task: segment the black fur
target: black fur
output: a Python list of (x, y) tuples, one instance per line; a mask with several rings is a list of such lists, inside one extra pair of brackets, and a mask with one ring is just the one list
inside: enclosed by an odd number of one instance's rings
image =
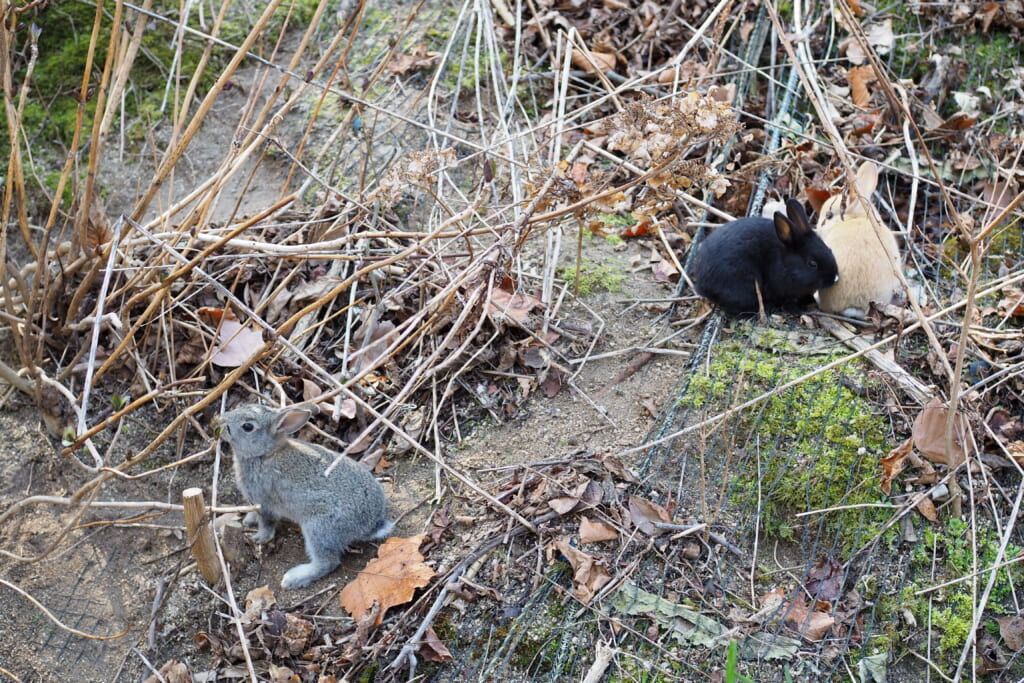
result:
[(787, 215), (776, 212), (773, 220), (759, 217), (745, 217), (720, 226), (700, 244), (690, 271), (697, 292), (731, 315), (753, 314), (759, 312), (755, 281), (760, 289), (766, 311), (782, 309), (792, 310), (810, 302), (815, 291), (831, 286), (838, 280), (838, 270), (833, 254), (811, 227), (802, 205), (795, 198), (786, 201)]

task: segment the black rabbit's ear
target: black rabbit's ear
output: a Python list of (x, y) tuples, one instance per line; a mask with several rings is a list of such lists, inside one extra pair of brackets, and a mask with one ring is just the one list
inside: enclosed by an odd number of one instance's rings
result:
[(773, 220), (776, 233), (779, 239), (783, 244), (793, 246), (798, 242), (799, 236), (795, 227), (785, 215), (780, 212), (776, 212), (773, 217)]
[(798, 238), (803, 239), (810, 235), (813, 231), (809, 220), (802, 203), (793, 197), (786, 200), (786, 207), (788, 216)]
[(275, 433), (291, 434), (296, 432), (307, 423), (311, 415), (310, 410), (294, 409), (282, 410), (276, 418), (275, 429)]

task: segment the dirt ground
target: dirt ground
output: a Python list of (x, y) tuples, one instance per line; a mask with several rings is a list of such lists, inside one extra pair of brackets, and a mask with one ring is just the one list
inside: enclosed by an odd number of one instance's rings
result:
[[(121, 637), (103, 641), (58, 630), (25, 595), (0, 589), (0, 604), (7, 626), (0, 630), (0, 667), (24, 681), (103, 680), (142, 680), (150, 663), (158, 668), (170, 656), (186, 662), (194, 673), (209, 669), (209, 650), (198, 650), (193, 640), (225, 606), (193, 568), (172, 580), (176, 569), (188, 565), (181, 517), (177, 512), (143, 520), (137, 510), (96, 510), (85, 515), (52, 554), (37, 563), (0, 559), (0, 576), (22, 588), (69, 627), (96, 637), (128, 632)], [(637, 241), (617, 248), (596, 237), (585, 249), (587, 260), (616, 264), (627, 277), (615, 291), (598, 291), (581, 299), (601, 319), (596, 322), (581, 304), (569, 304), (561, 319), (605, 326), (593, 354), (605, 357), (588, 361), (572, 383), (550, 399), (536, 391), (517, 417), (501, 425), (490, 419), (459, 426), (463, 438), (442, 444), (446, 462), (486, 486), (499, 481), (510, 466), (623, 450), (642, 443), (659, 410), (678, 382), (685, 358), (681, 355), (659, 354), (632, 375), (627, 368), (640, 354), (634, 350), (672, 331), (659, 317), (665, 303), (630, 305), (631, 301), (671, 298), (675, 286), (655, 282), (646, 260), (650, 248)], [(60, 454), (60, 443), (47, 432), (35, 408), (16, 395), (9, 397), (0, 413), (0, 482), (0, 510), (30, 495), (64, 496), (88, 479)], [(372, 547), (347, 555), (341, 569), (301, 591), (279, 590), (280, 577), (290, 566), (305, 560), (300, 533), (292, 526), (261, 551), (247, 547), (247, 561), (232, 575), (233, 594), (240, 602), (249, 590), (264, 584), (276, 588), (280, 606), (316, 601), (324, 606), (319, 616), (328, 619), (344, 618), (336, 594), (371, 555)], [(183, 467), (144, 480), (116, 482), (103, 488), (100, 499), (178, 502), (182, 488), (203, 486), (209, 502), (217, 469), (218, 504), (244, 504), (232, 479), (227, 448), (217, 464), (212, 452)], [(452, 479), (436, 476), (435, 466), (424, 458), (401, 457), (382, 477), (394, 515), (400, 519), (395, 535), (406, 536), (424, 532), (437, 506), (435, 481), (441, 481), (441, 503), (452, 501)], [(27, 556), (47, 550), (69, 514), (64, 507), (42, 504), (14, 517), (3, 531), (4, 546)], [(172, 417), (152, 413), (133, 416), (122, 429), (124, 453), (137, 450)], [(153, 467), (205, 449), (206, 443), (182, 443), (178, 453), (169, 448), (154, 459)], [(470, 519), (477, 511), (455, 504), (454, 511)]]

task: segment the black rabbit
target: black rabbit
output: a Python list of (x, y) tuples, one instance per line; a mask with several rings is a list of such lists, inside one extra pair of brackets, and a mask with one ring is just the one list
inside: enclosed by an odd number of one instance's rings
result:
[(765, 312), (780, 309), (793, 310), (812, 301), (814, 292), (832, 286), (838, 279), (837, 265), (831, 250), (814, 231), (800, 202), (792, 198), (786, 201), (786, 215), (776, 211), (772, 220), (759, 217), (746, 217), (725, 224), (710, 234), (699, 247), (690, 271), (697, 292), (731, 315), (760, 313), (758, 289)]

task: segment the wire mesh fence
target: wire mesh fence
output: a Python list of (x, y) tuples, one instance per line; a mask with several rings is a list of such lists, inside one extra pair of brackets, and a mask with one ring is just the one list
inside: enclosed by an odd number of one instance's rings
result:
[[(40, 232), (23, 220), (28, 266), (5, 263), (5, 307), (22, 363), (47, 373), (33, 394), (67, 443), (58, 485), (17, 472), (18, 489), (5, 492), (5, 577), (43, 600), (63, 628), (44, 620), (16, 650), (43, 652), (31, 672), (75, 671), (92, 679), (143, 679), (172, 657), (187, 660), (195, 680), (219, 674), (270, 679), (281, 665), (304, 681), (335, 675), (385, 680), (419, 674), (433, 680), (698, 680), (722, 674), (772, 680), (921, 680), (929, 671), (1015, 680), (1022, 669), (999, 619), (1019, 613), (1016, 569), (1008, 565), (1024, 544), (1015, 528), (1020, 477), (1009, 447), (1020, 440), (1020, 226), (1012, 221), (985, 226), (1018, 195), (1020, 60), (1013, 15), (916, 3), (886, 7), (712, 3), (509, 3), (315, 6), (307, 22), (314, 48), (286, 41), (295, 59), (247, 46), (245, 85), (232, 95), (243, 114), (220, 129), (218, 170), (154, 208), (164, 179), (125, 201), (128, 219), (107, 230), (71, 219)], [(910, 320), (873, 313), (855, 329), (903, 371), (898, 377), (862, 348), (859, 357), (813, 316), (775, 316), (766, 323), (705, 317), (682, 276), (678, 300), (630, 343), (684, 348), (652, 429), (622, 453), (603, 453), (580, 436), (577, 450), (548, 462), (521, 462), (499, 476), (455, 470), (450, 444), (483, 417), (512, 418), (539, 393), (576, 392), (607, 417), (581, 386), (572, 358), (588, 363), (617, 310), (590, 311), (581, 322), (568, 311), (584, 267), (584, 235), (625, 221), (663, 261), (682, 264), (721, 218), (758, 213), (766, 200), (844, 185), (838, 158), (873, 158), (885, 171), (873, 201), (901, 242), (918, 315), (933, 316), (930, 338)], [(431, 503), (438, 581), (376, 630), (331, 613), (333, 594), (250, 615), (239, 595), (202, 589), (187, 565), (175, 495), (186, 477), (210, 485), (214, 507), (237, 494), (217, 460), (200, 466), (217, 397), (309, 400), (328, 394), (319, 437), (354, 454), (433, 457), (451, 501)], [(961, 470), (964, 515), (952, 514), (951, 478), (943, 463), (885, 464), (916, 433), (922, 392), (948, 398), (956, 381), (974, 443)], [(236, 371), (209, 361), (229, 345), (211, 311), (232, 308), (256, 331), (261, 357)], [(117, 397), (142, 394), (159, 409), (143, 417), (140, 440), (117, 436), (128, 408), (89, 405), (90, 389)], [(74, 505), (114, 500), (165, 505), (161, 529)], [(471, 535), (436, 519), (463, 503), (480, 512)], [(429, 640), (422, 623), (447, 647), (411, 666), (402, 646)], [(286, 628), (313, 623), (307, 650), (284, 648)], [(54, 512), (24, 505), (26, 493), (61, 497)], [(42, 578), (20, 557), (52, 547)], [(51, 228), (84, 248), (72, 258), (49, 238)], [(127, 624), (132, 642), (88, 639), (71, 631), (115, 636)], [(584, 542), (601, 525), (618, 531), (613, 540)], [(305, 35), (265, 23), (250, 34)], [(442, 499), (441, 485), (408, 507)], [(216, 44), (229, 56), (245, 37)], [(97, 291), (95, 273), (108, 274), (112, 286)], [(532, 525), (510, 529), (510, 510)], [(176, 18), (156, 13), (149, 20), (174, 26)], [(260, 215), (242, 218), (246, 196)], [(201, 626), (202, 651), (186, 635)]]

